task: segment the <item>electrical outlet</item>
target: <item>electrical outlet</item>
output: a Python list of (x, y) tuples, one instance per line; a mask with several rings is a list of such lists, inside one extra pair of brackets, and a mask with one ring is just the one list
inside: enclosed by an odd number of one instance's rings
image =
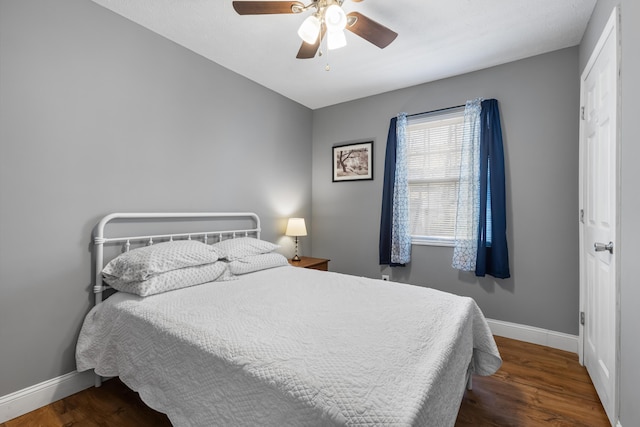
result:
[(390, 280), (390, 276), (385, 274), (384, 273), (381, 277), (383, 281), (388, 281)]

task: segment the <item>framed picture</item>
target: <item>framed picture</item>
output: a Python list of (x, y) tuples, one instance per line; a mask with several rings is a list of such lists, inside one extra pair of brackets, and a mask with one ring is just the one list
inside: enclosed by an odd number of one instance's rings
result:
[(332, 147), (333, 182), (364, 180), (373, 180), (373, 141), (345, 144)]

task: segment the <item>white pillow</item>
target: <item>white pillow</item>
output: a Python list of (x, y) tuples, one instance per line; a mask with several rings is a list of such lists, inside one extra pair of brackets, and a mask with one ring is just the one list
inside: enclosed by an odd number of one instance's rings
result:
[(104, 278), (107, 283), (117, 290), (142, 296), (148, 296), (160, 293), (192, 286), (217, 280), (227, 269), (227, 264), (222, 261), (208, 264), (188, 267), (169, 271), (152, 276), (148, 280), (138, 281), (127, 281), (111, 276)]
[(230, 261), (232, 261), (251, 256), (263, 254), (271, 252), (280, 247), (279, 246), (269, 242), (255, 238), (247, 237), (242, 237), (240, 238), (223, 240), (223, 241), (211, 245), (219, 254), (220, 258), (224, 258)]
[(195, 240), (180, 240), (178, 241), (164, 242), (131, 250), (120, 255), (109, 262), (102, 272), (105, 277), (117, 278), (123, 281), (142, 281), (161, 273), (182, 268), (212, 263), (218, 260), (218, 254), (211, 246)]
[(246, 257), (238, 260), (235, 260), (229, 263), (229, 269), (232, 274), (239, 275), (261, 270), (282, 266), (289, 265), (286, 257), (278, 253), (266, 253), (268, 254), (263, 254)]

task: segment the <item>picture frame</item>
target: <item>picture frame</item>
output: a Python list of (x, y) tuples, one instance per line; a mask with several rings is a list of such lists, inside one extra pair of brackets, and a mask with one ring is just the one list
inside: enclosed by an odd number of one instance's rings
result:
[(368, 141), (364, 142), (359, 142), (342, 144), (332, 147), (332, 160), (333, 182), (338, 182), (368, 180), (373, 180), (373, 141)]

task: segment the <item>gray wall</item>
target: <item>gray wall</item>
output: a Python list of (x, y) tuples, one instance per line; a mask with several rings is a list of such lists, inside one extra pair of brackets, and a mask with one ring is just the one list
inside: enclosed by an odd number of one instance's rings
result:
[(607, 22), (611, 14), (613, 9), (616, 5), (620, 6), (621, 0), (597, 0), (596, 6), (595, 6), (579, 47), (579, 70), (581, 75), (601, 34), (602, 30)]
[[(331, 258), (330, 270), (378, 278), (390, 272), (392, 280), (427, 286), (474, 298), (487, 317), (573, 334), (578, 334), (578, 304), (579, 286), (577, 245), (578, 239), (578, 105), (579, 101), (578, 48), (574, 47), (469, 74), (379, 95), (314, 111), (313, 130), (313, 190), (312, 205), (314, 220), (311, 232), (313, 255)], [(404, 268), (381, 268), (378, 264), (378, 242), (385, 145), (390, 118), (400, 112), (415, 113), (458, 105), (477, 97), (499, 99), (505, 147), (508, 217), (508, 239), (512, 279), (502, 280), (460, 273), (451, 267), (452, 247), (412, 246), (412, 263)], [(340, 142), (374, 138), (374, 181), (331, 183), (331, 146)]]
[[(282, 238), (288, 215), (302, 215), (310, 220), (311, 111), (207, 60), (87, 0), (50, 1), (46, 0), (1, 1), (0, 9), (0, 397), (10, 393), (75, 370), (74, 345), (83, 318), (90, 307), (90, 239), (92, 229), (102, 216), (113, 211), (256, 211), (263, 218), (264, 238), (292, 246), (289, 238)], [(302, 239), (302, 252), (309, 245), (310, 239)]]
[(640, 224), (637, 219), (640, 208), (640, 192), (637, 187), (640, 182), (640, 170), (637, 165), (640, 160), (640, 141), (637, 123), (640, 112), (638, 101), (640, 94), (640, 56), (637, 51), (640, 44), (640, 28), (637, 23), (640, 18), (640, 3), (636, 0), (599, 0), (597, 4), (580, 47), (580, 68), (582, 72), (613, 9), (618, 4), (621, 9), (621, 95), (622, 99), (620, 120), (621, 124), (621, 214), (620, 223), (621, 241), (617, 243), (620, 265), (620, 309), (621, 313), (620, 332), (620, 422), (623, 427), (640, 425), (640, 411), (637, 388), (640, 383), (640, 370), (637, 365), (640, 358), (640, 341), (638, 331), (640, 323), (640, 287), (638, 281), (637, 265), (640, 258)]
[(640, 405), (638, 405), (638, 384), (640, 384), (640, 370), (637, 365), (640, 358), (640, 342), (638, 330), (640, 323), (640, 287), (638, 276), (637, 264), (640, 257), (640, 225), (638, 214), (640, 210), (640, 169), (638, 165), (640, 161), (640, 140), (637, 123), (640, 112), (638, 101), (640, 97), (640, 57), (638, 50), (640, 43), (640, 27), (638, 23), (640, 16), (640, 3), (636, 0), (624, 0), (622, 7), (622, 78), (621, 153), (622, 157), (621, 170), (621, 265), (620, 277), (621, 325), (620, 420), (623, 426), (640, 425)]

